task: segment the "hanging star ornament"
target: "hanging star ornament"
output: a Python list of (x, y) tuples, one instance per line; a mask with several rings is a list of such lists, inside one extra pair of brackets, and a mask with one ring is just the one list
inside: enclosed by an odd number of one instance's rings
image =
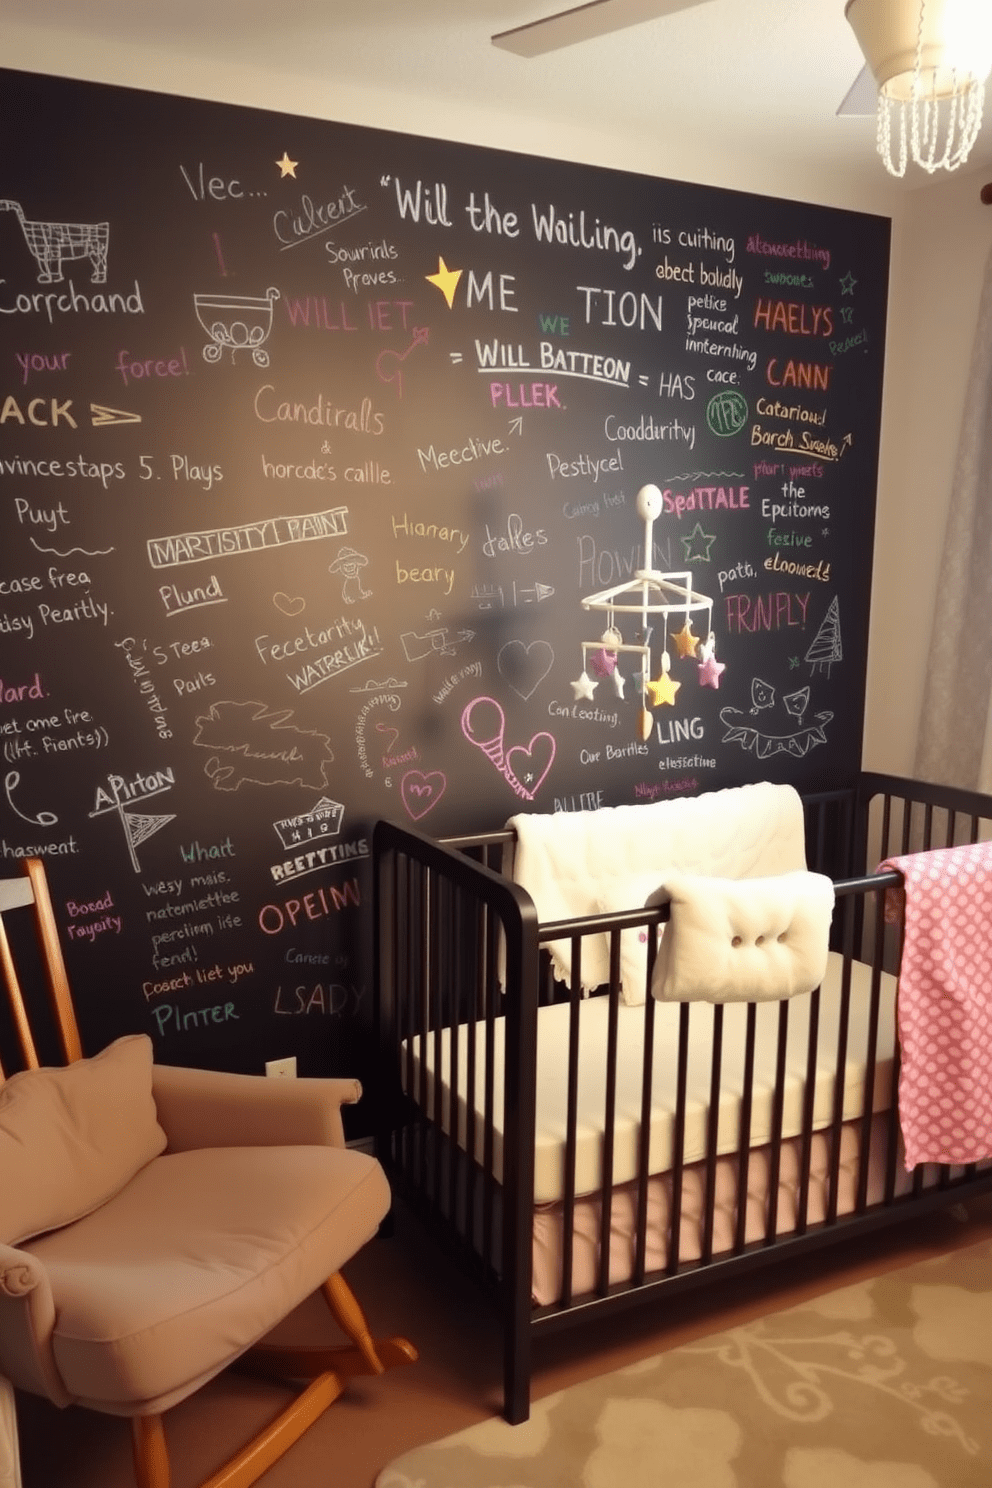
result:
[(645, 686), (654, 706), (658, 706), (663, 704), (674, 705), (676, 695), (681, 686), (680, 682), (672, 680), (671, 676), (663, 669), (657, 679), (648, 681)]
[(426, 280), (436, 286), (444, 296), (449, 309), (453, 307), (453, 301), (456, 289), (462, 274), (462, 270), (449, 270), (443, 258), (439, 256), (437, 273), (425, 275)]
[(691, 620), (687, 618), (682, 630), (676, 633), (672, 637), (676, 645), (679, 655), (683, 658), (693, 656), (696, 652), (699, 640), (692, 630)]
[(617, 662), (617, 655), (604, 647), (592, 653), (589, 659), (589, 663), (594, 673), (599, 677), (608, 677), (615, 671)]
[(592, 699), (597, 685), (584, 669), (578, 678), (570, 683), (576, 701)]
[(625, 679), (618, 668), (613, 670), (612, 677), (616, 694), (619, 699), (624, 699), (625, 695)]
[(711, 649), (703, 661), (699, 663), (698, 670), (700, 684), (717, 690), (719, 686), (719, 678), (726, 668), (726, 664), (717, 661)]

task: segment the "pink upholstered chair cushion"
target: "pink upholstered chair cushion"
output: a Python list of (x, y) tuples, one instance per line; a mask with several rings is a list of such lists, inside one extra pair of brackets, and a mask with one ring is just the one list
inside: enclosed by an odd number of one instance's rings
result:
[(166, 1148), (166, 1135), (159, 1124), (152, 1095), (152, 1045), (146, 1034), (122, 1037), (94, 1057), (63, 1066), (18, 1072), (0, 1086), (0, 1242), (15, 1245), (27, 1238), (68, 1224), (95, 1210), (120, 1191), (138, 1171)]
[(75, 1402), (122, 1415), (164, 1410), (221, 1370), (280, 1321), (374, 1235), (391, 1202), (388, 1184), (379, 1163), (360, 1152), (317, 1146), (206, 1149), (159, 1156), (140, 1171), (120, 1194), (78, 1223), (39, 1238), (22, 1247), (43, 1264), (54, 1298), (55, 1318), (50, 1341), (51, 1358)]

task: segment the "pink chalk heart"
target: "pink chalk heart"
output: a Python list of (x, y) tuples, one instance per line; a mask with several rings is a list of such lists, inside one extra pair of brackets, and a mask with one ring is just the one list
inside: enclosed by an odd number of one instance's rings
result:
[(444, 773), (440, 771), (434, 771), (427, 774), (417, 770), (412, 770), (403, 775), (400, 786), (400, 793), (405, 809), (414, 821), (418, 820), (428, 813), (437, 803), (445, 791), (447, 782)]
[(305, 607), (305, 600), (301, 597), (291, 597), (280, 591), (273, 596), (274, 605), (285, 615), (291, 617), (300, 614)]
[(513, 746), (506, 752), (505, 775), (515, 790), (528, 799), (532, 799), (548, 774), (555, 757), (556, 745), (554, 738), (548, 732), (540, 732), (534, 735), (527, 746)]

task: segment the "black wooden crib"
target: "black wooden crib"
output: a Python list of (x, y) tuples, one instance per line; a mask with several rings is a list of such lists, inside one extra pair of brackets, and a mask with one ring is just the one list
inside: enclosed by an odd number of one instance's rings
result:
[[(887, 856), (986, 841), (992, 834), (992, 797), (867, 773), (854, 788), (803, 797), (807, 866), (835, 881), (829, 976), (807, 997), (762, 1004), (626, 1004), (619, 988), (626, 936), (638, 937), (649, 982), (667, 907), (615, 909), (573, 921), (540, 923), (531, 897), (500, 870), (515, 834), (506, 830), (439, 841), (384, 820), (375, 827), (376, 1015), (382, 1062), (393, 1078), (376, 1150), (396, 1189), (493, 1298), (503, 1325), (505, 1417), (519, 1423), (529, 1414), (531, 1336), (660, 1298), (664, 1288), (696, 1288), (992, 1188), (992, 1170), (983, 1164), (905, 1168), (897, 1102), (900, 1053), (894, 1024), (901, 927), (894, 912), (899, 875), (872, 871)], [(590, 997), (582, 991), (581, 946), (590, 935), (607, 936), (609, 979)], [(556, 976), (549, 947), (570, 947), (571, 974)]]

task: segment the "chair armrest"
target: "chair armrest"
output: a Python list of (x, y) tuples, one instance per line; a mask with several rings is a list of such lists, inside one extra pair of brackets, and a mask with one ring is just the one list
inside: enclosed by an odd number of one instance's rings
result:
[(269, 1079), (263, 1076), (153, 1065), (152, 1089), (160, 1124), (165, 1131), (170, 1152), (229, 1146), (323, 1145), (345, 1146), (341, 1109), (342, 1104), (356, 1103), (362, 1094), (358, 1080), (308, 1078), (292, 1080)]
[(47, 1398), (61, 1406), (69, 1404), (71, 1398), (65, 1390), (51, 1354), (50, 1340), (55, 1321), (55, 1308), (47, 1273), (39, 1260), (27, 1251), (0, 1243), (0, 1373), (16, 1386)]

